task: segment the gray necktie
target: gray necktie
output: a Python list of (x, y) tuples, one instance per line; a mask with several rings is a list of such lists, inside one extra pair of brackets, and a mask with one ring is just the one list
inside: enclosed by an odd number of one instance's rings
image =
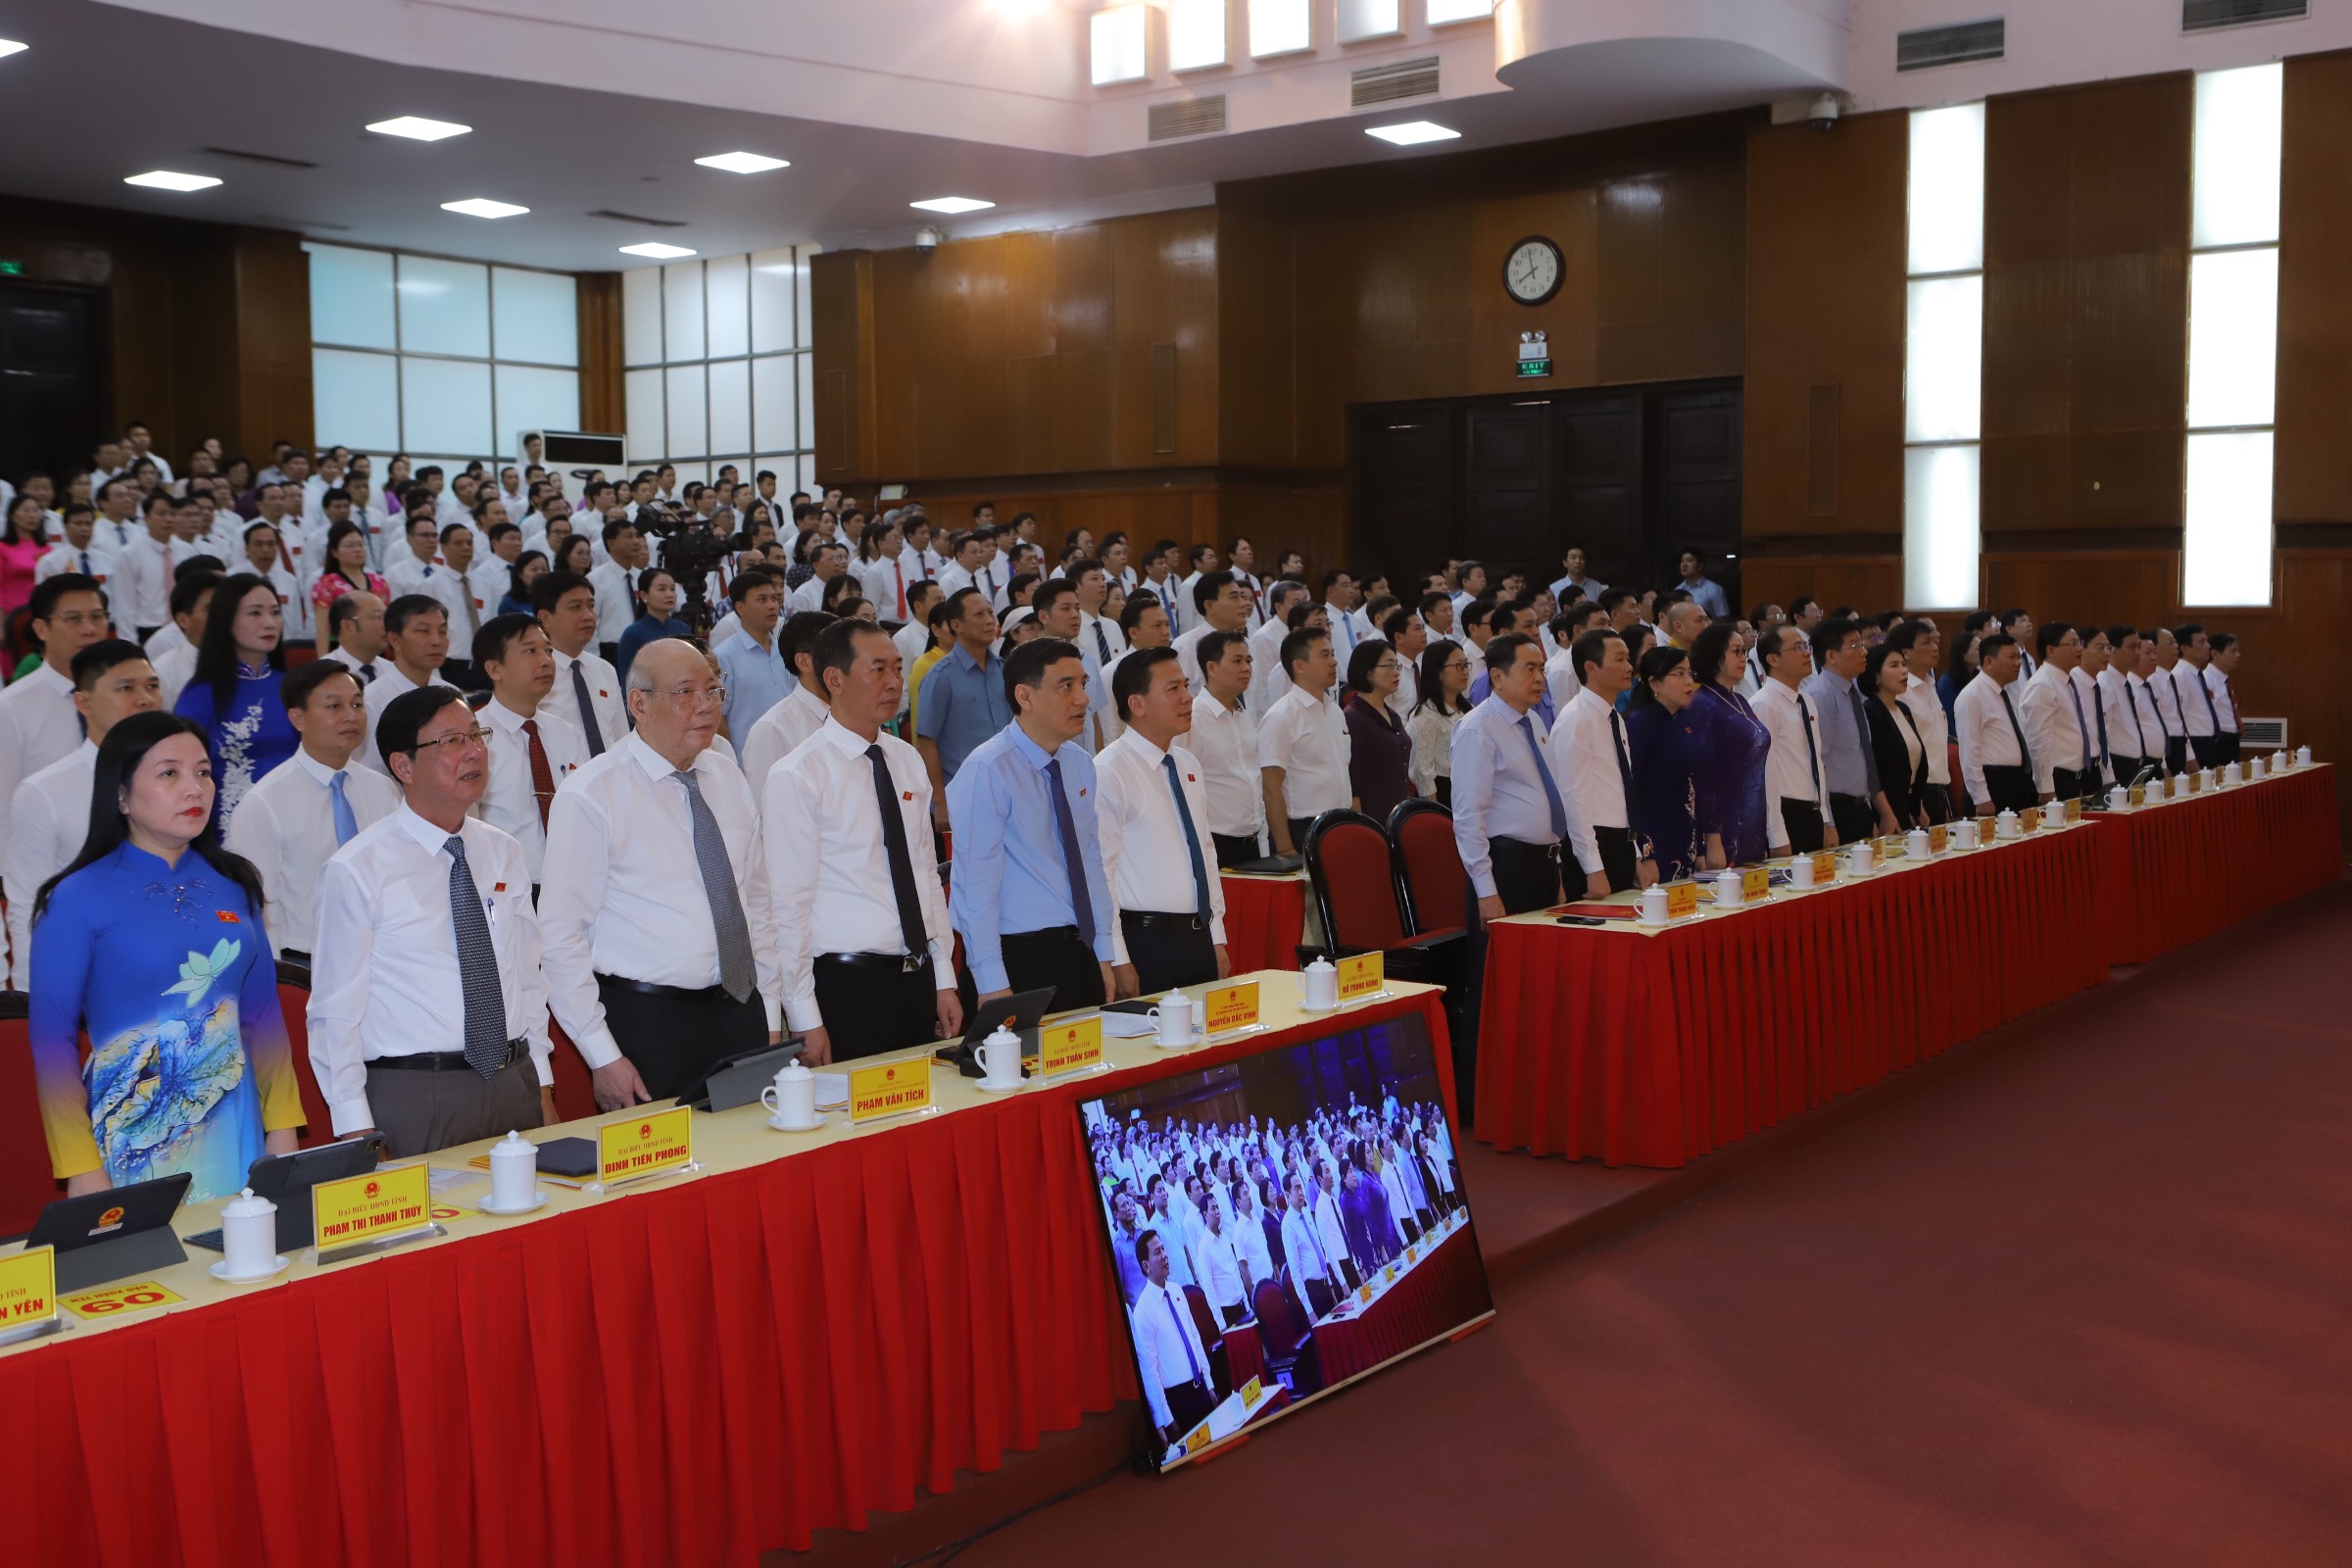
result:
[(597, 720), (582, 662), (575, 659), (572, 663), (570, 672), (574, 695), (589, 752), (592, 758), (601, 756), (607, 747)]
[(753, 992), (755, 968), (746, 919), (722, 834), (693, 773), (677, 770), (670, 775), (684, 786), (688, 800), (696, 859), (711, 916), (719, 956), (720, 986), (739, 1004)]
[(494, 945), (482, 903), (470, 872), (462, 836), (450, 835), (444, 845), (452, 858), (449, 892), (465, 1007), (465, 1057), (468, 1065), (487, 1080), (504, 1067), (508, 1045), (504, 998)]

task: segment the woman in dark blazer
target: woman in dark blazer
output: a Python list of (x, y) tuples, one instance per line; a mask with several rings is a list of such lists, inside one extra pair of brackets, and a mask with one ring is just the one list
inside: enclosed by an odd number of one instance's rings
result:
[(1861, 684), (1868, 695), (1865, 707), (1881, 789), (1881, 801), (1904, 829), (1927, 826), (1930, 820), (1923, 803), (1929, 784), (1926, 744), (1906, 700), (1908, 673), (1904, 654), (1885, 643), (1871, 649)]
[(1366, 638), (1356, 646), (1348, 664), (1344, 711), (1349, 742), (1350, 786), (1362, 811), (1384, 824), (1396, 806), (1416, 795), (1410, 776), (1412, 742), (1390, 704), (1399, 684), (1400, 662), (1392, 646), (1383, 639)]

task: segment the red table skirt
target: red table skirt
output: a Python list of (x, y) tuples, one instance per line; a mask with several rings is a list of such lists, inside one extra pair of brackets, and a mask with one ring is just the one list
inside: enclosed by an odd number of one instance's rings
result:
[(1658, 1167), (1675, 1167), (2094, 984), (2107, 972), (2099, 924), (2083, 906), (2105, 845), (2096, 826), (2071, 829), (1727, 917), (1703, 919), (1656, 936), (1532, 923), (1492, 926), (1480, 1031), (1476, 1137), (1500, 1148)]
[[(1136, 1393), (1134, 1366), (1074, 1102), (1114, 1089), (1321, 1036), (1324, 1022), (901, 1126), (739, 1171), (653, 1187), (571, 1213), (259, 1289), (237, 1300), (60, 1340), (0, 1360), (0, 1400), (25, 1438), (0, 1471), (0, 1514), (13, 1519), (24, 1563), (246, 1565), (738, 1564), (915, 1500)], [(1444, 1012), (1434, 992), (1365, 1008), (1347, 1027), (1419, 1011), (1451, 1104)]]
[(1320, 1372), (1328, 1389), (1434, 1339), (1452, 1332), (1492, 1309), (1489, 1288), (1473, 1226), (1465, 1226), (1446, 1239), (1357, 1317), (1327, 1320), (1312, 1330)]
[(1277, 879), (1221, 875), (1226, 906), (1225, 924), (1232, 971), (1239, 975), (1261, 969), (1298, 970), (1297, 947), (1303, 940), (1307, 883), (1302, 879)]
[(2103, 859), (2099, 890), (2109, 963), (2143, 963), (2326, 885), (2343, 875), (2335, 769), (2323, 765), (2152, 808), (2106, 815), (2099, 819)]
[(1262, 1338), (1257, 1323), (1253, 1320), (1227, 1329), (1221, 1338), (1227, 1358), (1227, 1370), (1231, 1388), (1238, 1391), (1253, 1379), (1262, 1379), (1265, 1374)]

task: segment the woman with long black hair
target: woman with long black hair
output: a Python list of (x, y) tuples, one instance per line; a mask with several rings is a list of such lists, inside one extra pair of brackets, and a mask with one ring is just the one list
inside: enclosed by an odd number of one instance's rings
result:
[(287, 716), (278, 689), (283, 668), (281, 609), (274, 587), (266, 579), (248, 572), (224, 578), (216, 588), (192, 676), (173, 707), (176, 712), (198, 724), (207, 737), (219, 802), (219, 825), (222, 831), (246, 791), (265, 774), (290, 758), (299, 746), (299, 736)]
[[(29, 1038), (52, 1169), (74, 1195), (189, 1171), (189, 1201), (234, 1194), (254, 1157), (293, 1152), (303, 1113), (264, 917), (263, 888), (252, 864), (223, 849), (212, 821), (215, 791), (206, 735), (184, 716), (149, 711), (124, 718), (110, 729), (95, 758), (89, 831), (75, 860), (40, 889), (34, 904)], [(77, 1037), (85, 1027), (92, 1048), (86, 1064), (77, 1064)]]

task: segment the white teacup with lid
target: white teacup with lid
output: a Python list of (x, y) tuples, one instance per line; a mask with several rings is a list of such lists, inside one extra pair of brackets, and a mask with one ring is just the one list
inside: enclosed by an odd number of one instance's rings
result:
[(1317, 956), (1302, 973), (1303, 1006), (1309, 1010), (1323, 1011), (1336, 1008), (1338, 1000), (1336, 968), (1325, 957)]
[(209, 1268), (214, 1277), (229, 1284), (270, 1278), (286, 1267), (288, 1259), (275, 1250), (275, 1203), (255, 1195), (248, 1186), (220, 1208), (223, 1256)]

